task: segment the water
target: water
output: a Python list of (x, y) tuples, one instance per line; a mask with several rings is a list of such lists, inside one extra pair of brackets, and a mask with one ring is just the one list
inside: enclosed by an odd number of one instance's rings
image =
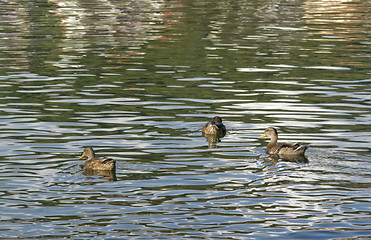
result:
[[(370, 179), (371, 142), (370, 133), (371, 107), (369, 17), (370, 6), (368, 1), (168, 1), (66, 1), (50, 0), (34, 2), (3, 2), (0, 14), (0, 125), (1, 170), (0, 235), (2, 239), (78, 238), (111, 239), (203, 239), (350, 239), (370, 237)], [(257, 139), (267, 126), (276, 126), (282, 141), (297, 141), (309, 145), (306, 155), (308, 162), (278, 160), (266, 154), (265, 147), (268, 139)], [(109, 156), (117, 160), (116, 176), (95, 175), (82, 169), (83, 161), (78, 159), (85, 145), (92, 145), (98, 156)], [(221, 116), (229, 131), (219, 142), (210, 142), (201, 135), (201, 127), (215, 115)]]

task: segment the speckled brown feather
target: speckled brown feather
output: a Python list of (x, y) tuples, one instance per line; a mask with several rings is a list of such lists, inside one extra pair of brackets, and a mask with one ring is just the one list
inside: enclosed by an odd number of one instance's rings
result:
[(209, 122), (204, 125), (202, 129), (202, 133), (207, 134), (216, 134), (221, 136), (219, 137), (223, 137), (226, 133), (226, 128), (224, 124), (223, 125), (221, 117), (215, 116), (212, 121)]

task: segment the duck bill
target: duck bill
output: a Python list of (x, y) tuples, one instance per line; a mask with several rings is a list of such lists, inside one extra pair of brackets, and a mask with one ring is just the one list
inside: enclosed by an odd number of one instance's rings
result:
[(264, 133), (259, 137), (257, 138), (261, 138), (266, 137), (266, 134)]
[(79, 159), (81, 159), (85, 157), (85, 156), (84, 152)]

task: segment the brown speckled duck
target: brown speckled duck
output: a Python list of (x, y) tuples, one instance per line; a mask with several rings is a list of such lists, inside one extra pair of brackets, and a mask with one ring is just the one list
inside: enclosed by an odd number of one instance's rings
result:
[(276, 154), (283, 157), (288, 156), (303, 156), (308, 147), (309, 146), (290, 143), (279, 143), (277, 142), (278, 138), (278, 134), (276, 129), (272, 127), (268, 127), (265, 131), (259, 138), (268, 137), (271, 139), (266, 148), (269, 154)]
[(111, 171), (115, 171), (116, 166), (115, 165), (115, 160), (112, 160), (114, 159), (104, 157), (96, 158), (93, 150), (92, 147), (84, 147), (84, 150), (82, 156), (79, 158), (81, 159), (85, 157), (87, 157), (87, 159), (85, 161), (85, 167), (86, 169), (97, 170)]
[(215, 116), (212, 121), (209, 122), (204, 125), (202, 129), (202, 133), (205, 134), (213, 134), (218, 135), (221, 137), (225, 135), (226, 133), (226, 128), (224, 124), (223, 125), (222, 120), (219, 116)]

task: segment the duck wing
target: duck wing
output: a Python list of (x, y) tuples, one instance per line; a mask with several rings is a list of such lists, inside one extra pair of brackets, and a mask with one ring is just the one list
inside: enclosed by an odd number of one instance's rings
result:
[(102, 157), (97, 159), (99, 160), (99, 161), (104, 164), (114, 163), (116, 161), (111, 158), (106, 157)]
[(280, 143), (280, 145), (275, 152), (275, 154), (304, 154), (305, 150), (309, 147), (305, 145), (300, 145), (296, 143)]

